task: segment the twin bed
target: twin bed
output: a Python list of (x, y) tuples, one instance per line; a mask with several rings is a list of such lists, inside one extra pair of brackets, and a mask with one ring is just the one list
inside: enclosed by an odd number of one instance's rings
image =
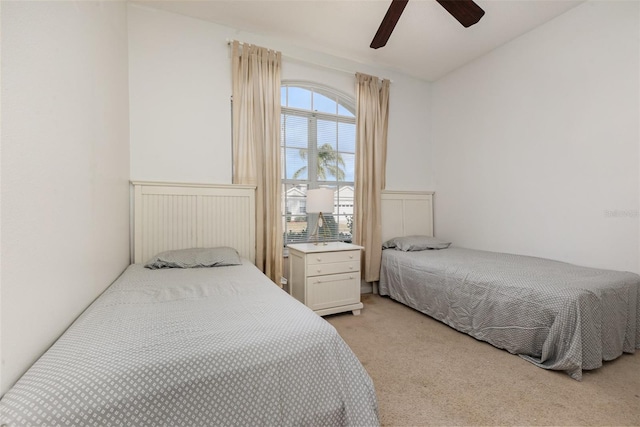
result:
[(577, 380), (582, 379), (582, 371), (601, 367), (602, 363), (619, 357), (623, 352), (632, 353), (640, 347), (640, 278), (637, 274), (582, 267), (546, 259), (473, 250), (444, 245), (432, 236), (432, 194), (388, 192), (383, 195), (383, 239), (390, 248), (383, 250), (379, 292), (449, 325), (462, 332), (518, 355), (542, 368), (564, 371)]
[[(135, 183), (135, 262), (91, 305), (0, 401), (0, 424), (9, 426), (30, 425), (136, 426), (273, 425), (378, 425), (377, 403), (372, 381), (356, 357), (332, 326), (271, 282), (254, 265), (254, 191), (252, 187), (231, 186), (161, 185), (150, 183)], [(152, 267), (188, 267), (150, 269), (141, 264), (153, 258)], [(198, 251), (181, 250), (195, 247), (217, 248)]]

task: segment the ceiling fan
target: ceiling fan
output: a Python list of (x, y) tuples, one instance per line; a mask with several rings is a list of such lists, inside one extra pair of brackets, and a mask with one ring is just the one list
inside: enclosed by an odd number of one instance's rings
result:
[[(471, 0), (435, 0), (442, 6), (466, 28), (478, 22), (485, 13), (484, 10)], [(372, 41), (370, 47), (376, 49), (385, 46), (391, 35), (402, 13), (409, 0), (393, 0), (379, 27)]]

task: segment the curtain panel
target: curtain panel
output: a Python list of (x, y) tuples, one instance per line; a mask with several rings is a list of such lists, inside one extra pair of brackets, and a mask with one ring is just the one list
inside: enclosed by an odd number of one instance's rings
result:
[(388, 121), (389, 93), (390, 81), (360, 73), (356, 73), (356, 149), (354, 219), (354, 242), (364, 247), (363, 268), (365, 282), (374, 282), (379, 280), (382, 248), (381, 221), (381, 192), (385, 186)]
[(273, 281), (281, 287), (283, 242), (281, 208), (280, 121), (281, 53), (257, 46), (233, 41), (232, 48), (233, 143), (233, 183), (256, 185), (256, 265)]

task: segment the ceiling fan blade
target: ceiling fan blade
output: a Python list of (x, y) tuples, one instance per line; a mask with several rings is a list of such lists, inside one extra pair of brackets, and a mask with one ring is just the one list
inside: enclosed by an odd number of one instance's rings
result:
[(441, 5), (455, 18), (465, 27), (469, 27), (477, 23), (485, 13), (484, 10), (471, 0), (435, 0)]
[(385, 46), (391, 35), (402, 13), (408, 2), (408, 0), (393, 0), (379, 27), (371, 43), (370, 48), (377, 49)]

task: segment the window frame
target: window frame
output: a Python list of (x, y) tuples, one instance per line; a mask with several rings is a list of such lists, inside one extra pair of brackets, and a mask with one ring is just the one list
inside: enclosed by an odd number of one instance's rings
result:
[[(317, 134), (317, 120), (325, 120), (340, 123), (352, 124), (354, 128), (354, 140), (356, 119), (354, 98), (340, 91), (322, 84), (308, 81), (294, 80), (286, 80), (281, 82), (281, 87), (294, 87), (304, 89), (331, 99), (337, 103), (336, 114), (313, 110), (313, 94), (311, 102), (311, 109), (289, 107), (281, 104), (281, 123), (283, 134), (280, 147), (286, 150), (284, 117), (288, 115), (302, 117), (309, 119), (307, 135), (307, 179), (301, 179), (286, 178), (287, 157), (284, 151), (282, 157), (282, 170), (281, 183), (283, 190), (282, 201), (283, 243), (285, 247), (290, 243), (303, 243), (312, 241), (309, 235), (313, 230), (317, 221), (318, 214), (306, 214), (307, 220), (307, 238), (302, 240), (287, 241), (288, 230), (287, 225), (287, 217), (293, 217), (293, 213), (288, 213), (288, 200), (286, 194), (288, 187), (299, 185), (304, 186), (308, 189), (323, 187), (331, 187), (337, 192), (344, 187), (350, 187), (355, 190), (355, 175), (353, 181), (335, 179), (330, 181), (317, 179), (317, 161), (308, 161), (317, 158), (318, 153)], [(353, 222), (353, 212), (351, 215), (340, 213), (342, 205), (338, 192), (336, 196), (336, 210), (333, 215), (339, 225), (341, 216), (349, 222), (347, 218), (351, 216)], [(355, 139), (354, 143), (354, 151), (341, 151), (339, 139), (336, 146), (337, 153), (344, 153), (351, 154), (355, 157)], [(351, 238), (341, 238), (338, 226), (336, 241), (351, 241)], [(349, 112), (351, 116), (340, 114), (340, 107)]]

